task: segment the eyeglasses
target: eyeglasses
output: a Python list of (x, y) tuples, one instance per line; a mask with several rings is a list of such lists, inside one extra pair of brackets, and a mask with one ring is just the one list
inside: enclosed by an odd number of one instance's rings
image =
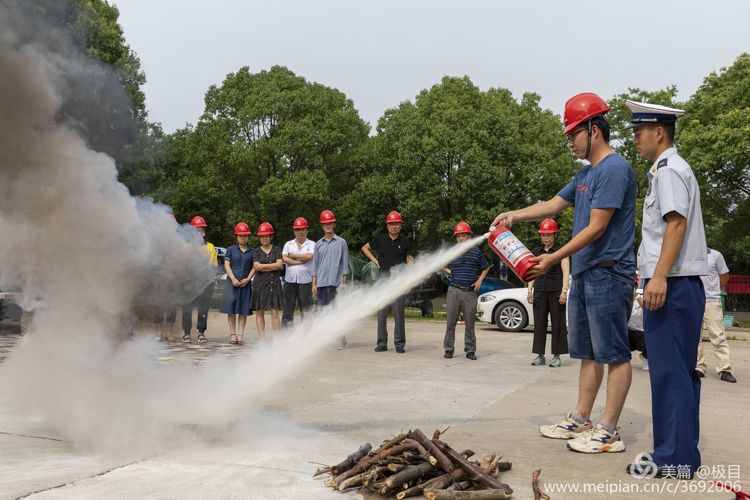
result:
[(574, 142), (576, 135), (582, 132), (587, 130), (587, 128), (582, 128), (575, 131), (574, 131), (564, 136), (568, 143), (570, 143)]

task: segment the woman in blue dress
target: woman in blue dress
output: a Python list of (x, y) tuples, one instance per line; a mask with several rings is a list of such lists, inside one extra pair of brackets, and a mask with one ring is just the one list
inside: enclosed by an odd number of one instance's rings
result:
[(242, 221), (235, 225), (234, 233), (237, 237), (238, 244), (230, 246), (225, 253), (224, 262), (224, 267), (227, 274), (227, 283), (220, 312), (228, 314), (228, 320), (231, 344), (243, 344), (245, 327), (248, 315), (252, 314), (251, 305), (252, 288), (250, 284), (252, 278), (255, 273), (253, 269), (253, 250), (248, 243), (251, 232), (249, 226)]

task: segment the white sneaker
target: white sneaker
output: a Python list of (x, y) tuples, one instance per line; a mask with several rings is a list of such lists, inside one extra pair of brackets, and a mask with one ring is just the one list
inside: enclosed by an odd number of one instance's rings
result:
[(626, 448), (617, 430), (613, 433), (608, 432), (601, 424), (597, 424), (591, 432), (581, 436), (568, 442), (567, 446), (570, 450), (583, 453), (603, 453), (624, 452)]
[(544, 425), (539, 428), (541, 434), (547, 438), (558, 439), (573, 439), (582, 436), (583, 434), (592, 430), (592, 422), (588, 419), (584, 424), (580, 424), (572, 418), (572, 414), (568, 413), (559, 423), (550, 425)]
[(642, 353), (640, 353), (639, 356), (642, 362), (642, 370), (647, 371), (649, 371), (649, 367), (647, 358), (644, 357)]

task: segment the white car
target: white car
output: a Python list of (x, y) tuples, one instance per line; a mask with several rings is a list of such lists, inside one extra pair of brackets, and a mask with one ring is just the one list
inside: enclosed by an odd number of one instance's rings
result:
[(497, 290), (485, 293), (478, 297), (477, 318), (481, 321), (497, 325), (503, 331), (517, 332), (534, 323), (532, 305), (527, 302), (528, 288), (522, 287)]

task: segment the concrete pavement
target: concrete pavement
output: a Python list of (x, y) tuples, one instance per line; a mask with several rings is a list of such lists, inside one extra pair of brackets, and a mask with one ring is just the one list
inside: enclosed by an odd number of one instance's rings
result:
[[(456, 358), (442, 359), (443, 323), (407, 321), (407, 353), (374, 353), (375, 321), (367, 321), (350, 332), (346, 351), (326, 350), (305, 373), (292, 379), (267, 400), (262, 415), (248, 416), (248, 420), (166, 451), (120, 455), (77, 449), (32, 418), (10, 414), (0, 407), (0, 498), (208, 498), (309, 499), (342, 498), (311, 477), (316, 465), (307, 462), (336, 463), (364, 442), (375, 444), (398, 431), (419, 427), (429, 434), (435, 429), (450, 428), (444, 438), (456, 449), (470, 448), (479, 453), (498, 450), (514, 467), (502, 477), (515, 491), (514, 498), (532, 498), (530, 479), (532, 470), (541, 467), (543, 483), (648, 483), (628, 477), (623, 471), (639, 451), (650, 451), (651, 434), (649, 376), (635, 359), (633, 384), (620, 424), (627, 451), (620, 454), (589, 456), (566, 451), (565, 442), (541, 438), (537, 426), (556, 421), (575, 404), (578, 364), (564, 357), (562, 368), (531, 367), (531, 333), (504, 333), (488, 325), (478, 324), (478, 362), (462, 357), (462, 326), (457, 333)], [(703, 383), (702, 426), (702, 450), (704, 465), (739, 466), (741, 474), (750, 475), (748, 415), (750, 408), (750, 342), (731, 341), (733, 369), (739, 384), (721, 383), (711, 371)], [(177, 344), (163, 348), (162, 362), (185, 357), (200, 362), (208, 357), (232, 355), (255, 346), (254, 318), (250, 318), (245, 347), (228, 346), (225, 317), (211, 312), (208, 331), (209, 343), (203, 346)], [(634, 494), (554, 493), (551, 498), (632, 498)], [(17, 336), (0, 335), (0, 352), (11, 352)], [(677, 498), (731, 498), (727, 493), (700, 494), (687, 492)], [(603, 398), (595, 405), (594, 418), (602, 414)]]

